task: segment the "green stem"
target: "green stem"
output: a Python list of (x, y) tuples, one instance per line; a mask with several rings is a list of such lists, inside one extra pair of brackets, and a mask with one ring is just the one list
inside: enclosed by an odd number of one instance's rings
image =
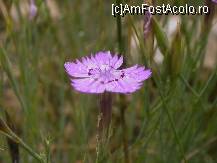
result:
[(4, 121), (0, 118), (0, 130), (1, 128), (0, 133), (1, 133), (18, 144), (22, 147), (33, 157), (41, 163), (45, 163), (44, 159), (38, 154), (30, 147), (19, 137), (12, 131)]
[(187, 160), (186, 160), (182, 144), (181, 143), (180, 139), (176, 130), (176, 128), (172, 117), (166, 105), (164, 97), (160, 91), (161, 100), (162, 98), (164, 108), (166, 111), (166, 113), (168, 117), (169, 121), (171, 125), (172, 130), (173, 130), (176, 141), (178, 145), (180, 151), (183, 157), (184, 163), (187, 163)]
[(33, 157), (41, 163), (45, 163), (45, 162), (41, 156), (35, 152), (25, 143), (18, 137), (16, 138), (20, 141), (18, 141), (21, 147), (22, 147)]
[[(118, 40), (119, 52), (122, 53), (124, 52), (124, 47), (122, 35), (122, 30), (121, 17), (122, 16), (118, 15), (116, 20), (117, 22), (116, 21), (117, 25), (117, 33), (118, 39), (117, 37)], [(121, 2), (121, 0), (116, 0), (116, 5), (119, 5)]]
[(111, 121), (112, 111), (112, 98), (111, 93), (106, 92), (100, 95), (100, 114), (102, 115), (99, 125), (99, 129), (100, 127), (101, 132), (105, 132), (107, 136), (108, 133), (109, 127)]
[[(125, 118), (125, 111), (127, 107), (126, 106), (126, 101), (124, 96), (121, 96), (120, 101), (121, 101), (120, 104), (120, 111), (121, 125), (122, 129), (123, 145), (123, 154), (124, 152), (125, 163), (129, 163), (129, 159), (128, 144), (127, 134), (126, 130), (127, 130)], [(124, 43), (122, 34), (122, 30), (121, 17), (119, 14), (117, 17), (117, 37), (119, 49), (119, 53), (124, 53)], [(119, 5), (121, 2), (121, 0), (116, 0), (116, 5)], [(124, 60), (123, 66), (127, 65), (126, 64), (126, 63)]]
[[(126, 107), (125, 103), (122, 103), (121, 106), (120, 110), (121, 112), (121, 120), (122, 132), (123, 136), (122, 134), (123, 140), (123, 151), (124, 153), (125, 163), (129, 163), (130, 162), (129, 160), (128, 143), (127, 133), (126, 131), (127, 129), (125, 119), (125, 113)], [(125, 102), (125, 101), (123, 98), (121, 102)]]

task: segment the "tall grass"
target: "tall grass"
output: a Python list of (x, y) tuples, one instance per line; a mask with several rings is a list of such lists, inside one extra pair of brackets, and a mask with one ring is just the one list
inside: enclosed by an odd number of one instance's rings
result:
[[(7, 15), (1, 15), (1, 45), (0, 58), (1, 62), (0, 73), (0, 102), (1, 118), (6, 122), (5, 112), (7, 112), (16, 129), (15, 133), (35, 154), (48, 162), (96, 162), (126, 162), (126, 149), (129, 162), (172, 162), (213, 163), (217, 161), (216, 145), (217, 141), (217, 68), (216, 64), (211, 68), (204, 68), (204, 56), (211, 53), (213, 49), (206, 49), (210, 35), (211, 26), (216, 22), (205, 16), (180, 16), (180, 21), (174, 35), (169, 35), (166, 31), (166, 25), (170, 20), (170, 16), (155, 16), (153, 20), (153, 35), (155, 39), (153, 44), (152, 40), (147, 44), (142, 28), (143, 16), (136, 16), (128, 15), (122, 19), (114, 18), (111, 14), (111, 4), (116, 2), (108, 1), (104, 2), (99, 0), (87, 1), (73, 1), (65, 0), (57, 3), (59, 17), (53, 17), (47, 5), (43, 1), (37, 0), (38, 14), (34, 21), (30, 21), (27, 17), (21, 15), (17, 24)], [(65, 62), (100, 50), (107, 50), (124, 53), (127, 65), (138, 63), (151, 68), (153, 72), (152, 78), (146, 82), (142, 89), (131, 95), (127, 95), (123, 99), (113, 93), (112, 119), (109, 137), (106, 143), (98, 148), (97, 143), (98, 100), (98, 96), (77, 93), (71, 87), (63, 66)], [(5, 137), (0, 135), (0, 162), (10, 162), (11, 158)], [(20, 162), (37, 162), (33, 155), (21, 145), (20, 150)], [(164, 59), (162, 63), (157, 63), (153, 56), (158, 48)], [(167, 3), (174, 3), (171, 1), (157, 1), (156, 4)], [(124, 115), (119, 111), (124, 102)], [(202, 5), (202, 1), (192, 2), (195, 5)], [(132, 38), (136, 38), (135, 47), (132, 46)], [(126, 129), (123, 136), (123, 116)], [(123, 149), (123, 138), (126, 146), (125, 153)], [(13, 5), (17, 6), (18, 1), (13, 1)], [(210, 26), (206, 26), (208, 18)], [(178, 2), (185, 4), (185, 0)], [(127, 4), (134, 4), (130, 0)], [(141, 5), (142, 1), (137, 3)]]

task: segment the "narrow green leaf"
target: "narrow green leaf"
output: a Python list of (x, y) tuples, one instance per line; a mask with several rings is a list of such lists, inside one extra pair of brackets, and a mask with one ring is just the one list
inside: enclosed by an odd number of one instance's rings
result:
[(160, 26), (158, 22), (154, 17), (153, 19), (153, 27), (155, 38), (156, 36), (157, 43), (161, 52), (164, 56), (166, 56), (169, 50), (169, 41), (166, 34), (163, 30), (161, 26)]

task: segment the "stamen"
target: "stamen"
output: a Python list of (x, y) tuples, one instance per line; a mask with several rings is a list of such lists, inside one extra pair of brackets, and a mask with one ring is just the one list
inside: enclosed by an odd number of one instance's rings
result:
[(88, 76), (92, 75), (92, 73), (90, 71), (94, 70), (92, 68), (88, 70)]
[(125, 77), (125, 74), (123, 72), (121, 75), (121, 78)]

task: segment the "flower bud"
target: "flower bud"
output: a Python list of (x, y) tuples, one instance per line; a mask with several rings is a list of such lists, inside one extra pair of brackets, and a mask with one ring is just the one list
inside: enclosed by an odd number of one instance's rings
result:
[(30, 0), (29, 14), (29, 19), (32, 20), (36, 17), (38, 9), (37, 8), (36, 3), (35, 5), (35, 0)]
[(169, 63), (169, 70), (171, 77), (172, 81), (174, 79), (176, 79), (177, 75), (180, 73), (182, 64), (183, 58), (184, 55), (182, 54), (184, 53), (183, 50), (183, 42), (181, 33), (180, 28), (180, 24), (178, 24), (176, 32), (174, 37), (172, 41), (171, 47), (168, 58), (169, 62), (168, 65)]
[(146, 11), (148, 12), (145, 12), (144, 21), (143, 30), (144, 34), (144, 38), (147, 38), (148, 34), (150, 33), (151, 29), (152, 16), (150, 12)]

